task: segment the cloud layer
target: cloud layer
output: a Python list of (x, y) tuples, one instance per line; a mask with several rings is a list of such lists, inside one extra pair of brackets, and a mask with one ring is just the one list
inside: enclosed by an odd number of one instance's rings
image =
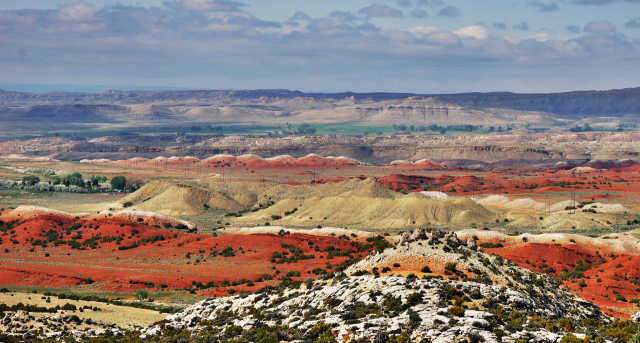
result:
[[(0, 65), (0, 77), (8, 82), (22, 83), (153, 84), (215, 88), (296, 88), (309, 91), (325, 90), (441, 92), (483, 90), (554, 90), (549, 86), (580, 88), (595, 64), (613, 80), (618, 77), (623, 80), (639, 70), (640, 42), (618, 32), (613, 24), (605, 20), (586, 23), (583, 28), (573, 25), (566, 27), (572, 38), (537, 32), (524, 21), (497, 22), (489, 26), (473, 25), (450, 30), (424, 25), (405, 30), (384, 28), (373, 23), (371, 18), (428, 19), (428, 12), (414, 6), (434, 6), (440, 20), (452, 21), (464, 14), (459, 8), (436, 1), (389, 2), (404, 7), (406, 11), (381, 3), (374, 3), (355, 12), (335, 11), (324, 17), (313, 17), (299, 11), (285, 23), (262, 20), (250, 13), (242, 2), (226, 0), (182, 0), (165, 2), (164, 6), (151, 8), (117, 5), (100, 8), (81, 2), (46, 10), (24, 10), (0, 11)], [(529, 1), (530, 5), (542, 11), (552, 2)], [(503, 35), (508, 26), (521, 31), (522, 36)], [(626, 28), (638, 28), (638, 20), (633, 19), (626, 24)], [(603, 80), (592, 73), (593, 80)]]

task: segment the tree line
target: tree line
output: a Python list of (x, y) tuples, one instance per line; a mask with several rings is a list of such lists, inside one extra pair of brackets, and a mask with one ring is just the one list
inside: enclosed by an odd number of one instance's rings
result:
[[(398, 124), (393, 124), (393, 129), (397, 131), (425, 132), (439, 132), (443, 134), (449, 131), (462, 132), (473, 132), (485, 129), (484, 128), (484, 125), (478, 125), (464, 124), (441, 126), (433, 124), (426, 126), (421, 126)], [(501, 126), (496, 127), (494, 126), (489, 126), (488, 129), (491, 133), (497, 130), (497, 132), (501, 132), (506, 129)], [(511, 126), (506, 128), (507, 132), (508, 131), (512, 130)]]
[[(109, 181), (105, 175), (93, 175), (86, 179), (84, 178), (82, 174), (77, 171), (62, 178), (55, 178), (53, 181), (49, 181), (49, 184), (56, 185), (63, 185), (67, 187), (74, 186), (90, 189), (96, 187), (100, 188), (100, 183), (106, 183), (108, 180), (112, 189), (121, 190), (129, 189), (134, 190), (141, 188), (139, 182), (128, 181), (124, 176), (115, 176)], [(39, 184), (42, 180), (37, 176), (30, 175), (28, 176), (24, 176), (22, 180), (23, 185), (32, 186)]]

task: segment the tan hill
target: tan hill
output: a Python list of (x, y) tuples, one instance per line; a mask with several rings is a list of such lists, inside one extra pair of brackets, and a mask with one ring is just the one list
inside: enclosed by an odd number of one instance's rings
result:
[(403, 197), (401, 193), (396, 192), (386, 187), (375, 178), (370, 178), (363, 181), (361, 185), (354, 189), (340, 194), (341, 197), (359, 197), (382, 198), (391, 199)]
[(176, 182), (153, 182), (134, 193), (124, 198), (121, 202), (122, 204), (130, 202), (135, 204), (134, 208), (138, 210), (155, 212), (167, 215), (191, 215), (199, 213), (203, 210), (205, 204), (214, 209), (229, 211), (236, 211), (240, 210), (246, 206), (227, 196), (218, 192), (205, 190), (194, 187), (187, 186)]
[[(172, 181), (153, 181), (120, 201), (120, 205), (131, 202), (130, 209), (154, 212), (175, 216), (187, 216), (199, 214), (206, 209), (229, 213), (246, 212), (235, 216), (228, 216), (224, 219), (234, 225), (263, 225), (266, 221), (276, 225), (287, 225), (307, 227), (326, 226), (357, 228), (400, 228), (427, 225), (435, 225), (481, 223), (495, 220), (494, 213), (466, 198), (458, 198), (447, 200), (433, 200), (425, 197), (407, 196), (388, 189), (374, 178), (362, 180), (356, 178), (337, 183), (332, 183), (310, 186), (275, 185), (262, 183), (183, 183)], [(274, 220), (272, 216), (282, 216), (281, 220)], [(284, 214), (293, 211), (291, 215)]]
[[(463, 198), (459, 198), (451, 200), (434, 200), (423, 198), (410, 197), (394, 198), (375, 198), (360, 196), (335, 196), (333, 197), (300, 199), (296, 198), (285, 199), (266, 209), (235, 219), (234, 223), (245, 225), (257, 224), (267, 222), (284, 225), (312, 227), (317, 225), (342, 226), (349, 228), (392, 229), (397, 229), (430, 225), (436, 225), (481, 223), (494, 220), (495, 216), (492, 212), (470, 200)], [(290, 212), (296, 208), (298, 209), (293, 215), (283, 216), (284, 212)], [(279, 215), (284, 217), (279, 220), (273, 220), (272, 216)]]

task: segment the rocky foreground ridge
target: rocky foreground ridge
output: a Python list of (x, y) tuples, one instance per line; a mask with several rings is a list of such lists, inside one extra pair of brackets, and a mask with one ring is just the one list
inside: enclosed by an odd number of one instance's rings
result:
[[(339, 275), (301, 282), (284, 278), (280, 288), (266, 288), (259, 292), (205, 300), (178, 313), (171, 315), (163, 322), (142, 331), (142, 337), (149, 339), (186, 330), (194, 337), (207, 337), (213, 341), (244, 338), (250, 341), (259, 341), (266, 337), (273, 337), (274, 341), (321, 342), (371, 341), (378, 342), (512, 342), (517, 341), (558, 342), (570, 331), (577, 331), (574, 336), (581, 339), (589, 336), (599, 342), (604, 342), (597, 329), (602, 324), (611, 323), (611, 318), (600, 311), (598, 307), (564, 290), (555, 279), (533, 273), (497, 256), (489, 256), (476, 247), (473, 240), (462, 242), (452, 233), (417, 231), (410, 235), (405, 235), (398, 247), (375, 252)], [(444, 269), (448, 279), (432, 273), (427, 263), (419, 271), (403, 276), (391, 275), (385, 265), (397, 254), (416, 258), (437, 254), (437, 260), (449, 259)], [(583, 326), (575, 330), (574, 324)]]
[[(50, 338), (60, 338), (66, 336), (72, 336), (76, 338), (85, 337), (106, 336), (123, 335), (124, 331), (113, 324), (108, 324), (87, 318), (80, 318), (74, 315), (63, 315), (59, 314), (39, 317), (37, 318), (29, 313), (20, 310), (15, 312), (10, 312), (0, 320), (0, 333), (9, 333), (10, 336), (21, 337), (31, 337), (38, 336), (43, 339)], [(1, 336), (0, 341), (3, 341)]]

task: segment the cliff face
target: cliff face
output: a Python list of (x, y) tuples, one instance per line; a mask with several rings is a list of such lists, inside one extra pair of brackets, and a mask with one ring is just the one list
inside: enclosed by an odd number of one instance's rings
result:
[(476, 94), (448, 95), (438, 96), (438, 100), (463, 106), (490, 108), (506, 108), (515, 110), (544, 112), (570, 116), (584, 116), (589, 117), (606, 115), (611, 116), (640, 115), (640, 88), (631, 88), (618, 90), (573, 92), (548, 94), (514, 94), (510, 93), (490, 94)]
[(100, 97), (95, 94), (71, 100), (64, 97), (40, 98), (40, 94), (25, 98), (18, 98), (5, 102), (3, 107), (0, 92), (0, 122), (25, 121), (33, 120), (64, 123), (71, 121), (77, 122), (116, 121), (126, 123), (131, 127), (137, 127), (141, 123), (158, 122), (176, 124), (192, 123), (207, 124), (228, 124), (245, 125), (255, 123), (263, 124), (310, 123), (365, 125), (385, 125), (400, 124), (417, 126), (462, 124), (485, 125), (502, 125), (528, 122), (549, 124), (554, 121), (547, 114), (506, 109), (495, 110), (475, 109), (442, 102), (435, 99), (418, 97), (385, 101), (348, 99), (324, 99), (302, 98), (286, 99), (276, 98), (242, 99), (192, 98), (184, 100), (177, 98), (124, 98)]

